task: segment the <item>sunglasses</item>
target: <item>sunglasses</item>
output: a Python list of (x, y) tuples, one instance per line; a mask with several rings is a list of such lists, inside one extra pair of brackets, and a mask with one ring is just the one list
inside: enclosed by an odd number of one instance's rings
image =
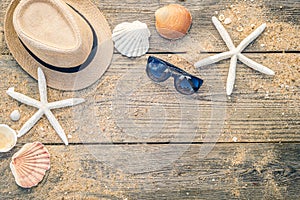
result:
[(177, 91), (182, 94), (186, 95), (190, 95), (193, 94), (199, 90), (203, 83), (203, 80), (194, 76), (175, 66), (154, 56), (149, 56), (146, 69), (146, 72), (149, 78), (156, 82), (161, 82), (165, 81), (172, 76), (174, 79), (174, 85)]

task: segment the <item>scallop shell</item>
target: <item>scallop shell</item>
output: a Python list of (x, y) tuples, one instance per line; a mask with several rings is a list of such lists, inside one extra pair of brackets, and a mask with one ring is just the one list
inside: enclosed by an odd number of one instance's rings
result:
[(42, 143), (38, 142), (30, 143), (24, 145), (18, 152), (13, 155), (12, 160), (10, 164), (10, 167), (15, 178), (16, 183), (20, 186), (24, 188), (30, 188), (37, 185), (44, 177), (46, 171), (50, 169), (50, 155), (47, 149)]
[(129, 57), (136, 57), (144, 55), (148, 50), (149, 48), (149, 42), (150, 32), (146, 24), (139, 21), (135, 21), (131, 23), (127, 22), (124, 22), (116, 26), (113, 31), (112, 38), (114, 42), (115, 47), (121, 54), (126, 56)]
[(16, 144), (17, 140), (17, 133), (7, 125), (3, 124), (0, 124), (0, 152), (7, 152), (11, 150)]
[(169, 39), (178, 39), (186, 35), (191, 25), (192, 21), (192, 17), (189, 11), (184, 7), (178, 4), (171, 4), (164, 7), (160, 8), (155, 12), (156, 22), (156, 28), (159, 34), (163, 37)]

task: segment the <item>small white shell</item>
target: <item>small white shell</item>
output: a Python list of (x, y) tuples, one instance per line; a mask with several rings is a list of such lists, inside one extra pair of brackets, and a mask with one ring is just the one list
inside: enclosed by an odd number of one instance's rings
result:
[(14, 121), (18, 121), (19, 120), (21, 116), (19, 111), (18, 110), (14, 110), (10, 115), (11, 120)]
[(138, 57), (143, 55), (148, 51), (149, 47), (149, 42), (150, 32), (146, 24), (139, 21), (135, 21), (131, 23), (127, 22), (125, 22), (117, 25), (113, 31), (112, 38), (114, 42), (115, 47), (121, 54), (126, 56), (129, 57)]
[(0, 124), (0, 152), (7, 152), (11, 150), (16, 144), (17, 140), (17, 133), (7, 125), (3, 124)]
[(227, 25), (231, 23), (233, 21), (229, 18), (227, 18), (224, 20), (224, 24)]

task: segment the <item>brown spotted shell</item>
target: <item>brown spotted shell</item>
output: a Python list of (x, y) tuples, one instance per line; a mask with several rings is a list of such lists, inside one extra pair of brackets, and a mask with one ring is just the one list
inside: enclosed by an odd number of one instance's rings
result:
[(37, 185), (44, 177), (46, 171), (50, 169), (50, 155), (47, 149), (42, 143), (38, 142), (30, 143), (24, 145), (18, 152), (13, 155), (12, 160), (10, 164), (10, 167), (15, 178), (16, 183), (20, 186), (24, 188), (30, 188)]
[(158, 32), (161, 36), (165, 38), (175, 40), (173, 39), (178, 39), (186, 35), (191, 25), (192, 21), (192, 17), (189, 11), (184, 7), (178, 4), (171, 4), (169, 5), (168, 5), (158, 9), (155, 13), (156, 23), (156, 28)]

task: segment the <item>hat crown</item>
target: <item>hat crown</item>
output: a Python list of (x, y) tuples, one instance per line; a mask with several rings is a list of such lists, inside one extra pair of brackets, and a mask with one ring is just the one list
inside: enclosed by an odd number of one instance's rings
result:
[(14, 13), (13, 22), (14, 27), (19, 37), (25, 46), (37, 57), (48, 64), (59, 67), (67, 68), (77, 66), (83, 63), (90, 54), (93, 42), (93, 36), (90, 26), (75, 11), (61, 0), (21, 0)]
[[(4, 34), (6, 43), (11, 53), (22, 69), (35, 79), (38, 79), (37, 68), (43, 69), (48, 86), (60, 90), (80, 90), (89, 87), (99, 79), (105, 72), (109, 66), (113, 55), (113, 44), (109, 25), (105, 17), (94, 3), (89, 0), (59, 0), (54, 1), (46, 0), (12, 0), (7, 9), (4, 21)], [(28, 36), (28, 30), (22, 27), (21, 30), (16, 30), (14, 22), (18, 21), (16, 16), (21, 10), (15, 11), (19, 5), (26, 11), (25, 7), (27, 2), (33, 4), (50, 3), (54, 4), (51, 9), (50, 15), (59, 15), (66, 20), (64, 25), (68, 25), (71, 30), (78, 33), (80, 37), (78, 37), (81, 42), (78, 49), (83, 49), (83, 43), (93, 47), (87, 47), (89, 55), (83, 64), (72, 67), (61, 67), (61, 65), (55, 65), (51, 66), (41, 59), (41, 56), (47, 57), (46, 54), (52, 51), (54, 56), (48, 56), (58, 60), (56, 63), (60, 64), (60, 61), (76, 59), (82, 55), (73, 51), (69, 54), (65, 53), (67, 48), (70, 43), (64, 41), (63, 45), (55, 41), (45, 38), (39, 38), (35, 35), (32, 42)], [(66, 5), (63, 10), (70, 9), (62, 13), (54, 3)], [(27, 33), (26, 37), (21, 39), (20, 35), (21, 31)], [(49, 44), (51, 40), (57, 48), (53, 50)], [(45, 14), (38, 14), (44, 18)], [(67, 20), (74, 18), (72, 22)], [(54, 7), (57, 13), (54, 13)], [(44, 50), (48, 47), (50, 50)], [(64, 60), (63, 56), (67, 57)]]

